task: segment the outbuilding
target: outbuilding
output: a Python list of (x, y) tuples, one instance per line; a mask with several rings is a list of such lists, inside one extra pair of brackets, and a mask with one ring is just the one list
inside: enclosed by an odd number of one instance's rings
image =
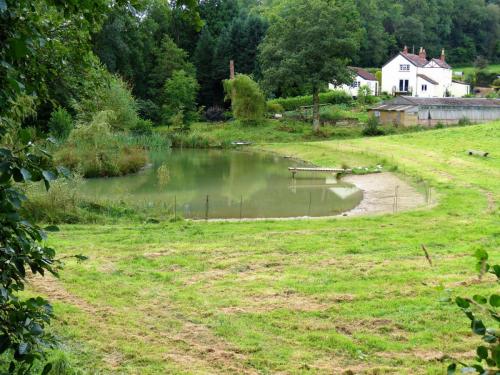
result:
[(439, 123), (446, 124), (456, 124), (462, 119), (466, 119), (471, 122), (483, 122), (496, 120), (500, 119), (500, 99), (472, 98), (427, 98), (404, 96), (400, 96), (390, 100), (386, 101), (368, 110), (372, 115), (379, 118), (380, 122), (384, 124), (391, 123), (397, 125), (423, 125), (434, 126)]

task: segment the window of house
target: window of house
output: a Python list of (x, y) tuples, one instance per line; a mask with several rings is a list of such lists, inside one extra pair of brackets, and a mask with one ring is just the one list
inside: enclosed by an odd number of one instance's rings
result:
[(355, 81), (354, 81), (351, 86), (353, 87), (351, 88), (355, 88), (359, 87), (359, 82)]
[(408, 92), (409, 86), (409, 80), (405, 80), (401, 79), (400, 81), (399, 79), (399, 92)]
[(400, 71), (410, 71), (410, 65), (408, 64), (400, 64)]
[(427, 91), (427, 85), (426, 84), (422, 84), (421, 88), (421, 92), (422, 90), (423, 92)]

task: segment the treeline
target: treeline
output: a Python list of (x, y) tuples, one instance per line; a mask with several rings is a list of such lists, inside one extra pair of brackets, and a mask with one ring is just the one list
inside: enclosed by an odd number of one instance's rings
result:
[[(259, 46), (264, 38), (269, 25), (288, 4), (288, 0), (200, 0), (198, 11), (203, 24), (194, 23), (179, 9), (166, 2), (151, 0), (145, 2), (139, 9), (127, 4), (113, 8), (99, 33), (93, 37), (94, 51), (110, 72), (118, 74), (130, 83), (134, 94), (139, 99), (140, 114), (156, 123), (165, 123), (178, 108), (164, 112), (168, 97), (165, 93), (165, 82), (177, 71), (181, 71), (187, 76), (197, 80), (199, 87), (197, 98), (198, 105), (208, 107), (223, 104), (224, 98), (222, 80), (229, 76), (229, 59), (236, 60), (236, 72), (250, 75), (257, 81), (261, 80), (261, 65), (259, 61)], [(412, 50), (424, 45), (429, 56), (438, 56), (442, 48), (446, 48), (447, 58), (450, 63), (472, 63), (479, 55), (492, 62), (500, 60), (500, 0), (355, 0), (363, 33), (357, 55), (351, 63), (366, 67), (379, 67), (406, 45)], [(307, 92), (290, 92), (294, 94), (303, 94)], [(194, 108), (186, 108), (189, 113)]]

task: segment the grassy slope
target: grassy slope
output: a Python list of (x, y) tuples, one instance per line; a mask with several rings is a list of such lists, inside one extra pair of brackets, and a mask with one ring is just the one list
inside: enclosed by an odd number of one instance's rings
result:
[[(487, 293), (497, 287), (489, 277), (479, 285), (470, 282), (476, 277), (470, 252), (477, 246), (486, 246), (497, 262), (499, 258), (498, 200), (500, 192), (500, 158), (496, 153), (500, 139), (500, 127), (498, 123), (379, 138), (306, 144), (266, 145), (266, 149), (296, 155), (322, 165), (384, 161), (397, 164), (402, 172), (428, 180), (440, 193), (440, 205), (432, 209), (374, 217), (311, 221), (240, 223), (198, 223), (186, 222), (158, 225), (66, 226), (49, 241), (63, 254), (85, 253), (91, 260), (81, 264), (68, 264), (58, 283), (44, 283), (43, 290), (57, 302), (56, 311), (63, 321), (55, 329), (66, 338), (75, 363), (90, 372), (97, 371), (142, 374), (184, 373), (202, 374), (211, 373), (338, 373), (345, 368), (373, 373), (441, 374), (445, 365), (436, 360), (445, 352), (464, 358), (474, 345), (463, 340), (469, 333), (467, 320), (454, 305), (439, 303), (441, 283), (455, 294)], [(466, 148), (490, 150), (494, 156), (484, 159), (465, 156)], [(428, 267), (420, 249), (422, 243), (426, 245), (434, 261), (434, 267)]]
[[(473, 66), (467, 65), (456, 65), (458, 66), (453, 66), (453, 70), (463, 72), (464, 74), (468, 74), (473, 72), (473, 71), (477, 69)], [(488, 66), (485, 70), (489, 72), (495, 72), (500, 74), (500, 64), (490, 64), (492, 65), (488, 65)]]

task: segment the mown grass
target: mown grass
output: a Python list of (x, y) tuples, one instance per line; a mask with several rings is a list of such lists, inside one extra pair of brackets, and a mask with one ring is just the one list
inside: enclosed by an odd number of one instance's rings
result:
[[(455, 66), (454, 64), (453, 69), (455, 71), (463, 72), (465, 76), (466, 75), (474, 72), (477, 68), (473, 66), (469, 65), (459, 65)], [(484, 70), (488, 71), (486, 72), (499, 73), (500, 75), (500, 64), (489, 64)]]
[[(477, 284), (472, 253), (477, 246), (487, 248), (493, 261), (499, 261), (500, 238), (498, 204), (500, 192), (500, 158), (496, 153), (500, 139), (500, 122), (490, 124), (384, 137), (338, 141), (259, 145), (263, 149), (296, 156), (321, 165), (362, 164), (381, 161), (397, 167), (401, 175), (429, 182), (438, 193), (439, 203), (436, 207), (389, 215), (304, 221), (227, 222), (223, 223), (187, 222), (153, 224), (87, 225), (67, 225), (58, 233), (51, 235), (49, 242), (63, 255), (83, 253), (90, 257), (85, 263), (68, 263), (59, 281), (36, 281), (33, 288), (53, 299), (59, 320), (53, 329), (62, 338), (71, 363), (86, 373), (174, 374), (232, 374), (236, 373), (337, 374), (349, 369), (354, 373), (383, 374), (443, 374), (446, 363), (439, 360), (446, 353), (462, 359), (473, 356), (472, 350), (478, 340), (472, 337), (467, 319), (454, 304), (439, 302), (446, 287), (453, 296), (492, 292), (497, 286), (489, 276)], [(478, 158), (466, 155), (465, 149), (491, 150), (492, 157)], [(433, 259), (433, 268), (428, 264), (420, 249), (424, 243)]]

